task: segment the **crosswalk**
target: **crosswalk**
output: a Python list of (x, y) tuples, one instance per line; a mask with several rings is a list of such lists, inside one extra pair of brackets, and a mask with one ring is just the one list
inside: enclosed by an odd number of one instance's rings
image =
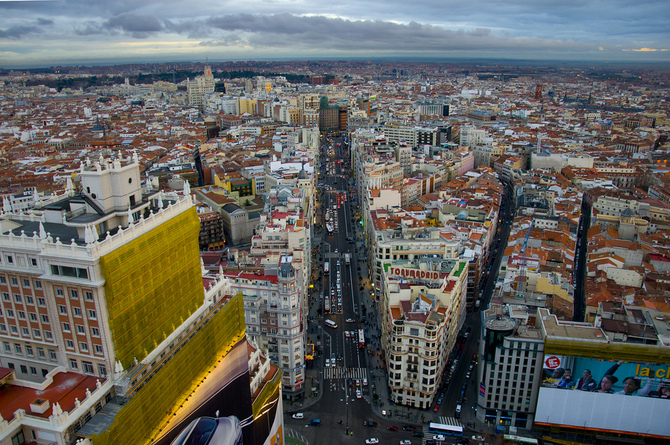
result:
[(338, 367), (332, 368), (324, 368), (324, 380), (333, 379), (367, 379), (367, 368), (348, 368)]

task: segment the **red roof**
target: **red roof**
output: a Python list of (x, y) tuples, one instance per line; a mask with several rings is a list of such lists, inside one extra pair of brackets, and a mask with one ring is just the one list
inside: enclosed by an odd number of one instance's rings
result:
[[(96, 388), (96, 382), (100, 379), (102, 384), (105, 379), (71, 372), (61, 372), (53, 376), (53, 381), (44, 391), (11, 384), (7, 384), (0, 387), (0, 414), (7, 422), (14, 418), (14, 412), (21, 408), (28, 414), (47, 419), (52, 413), (52, 407), (54, 403), (58, 403), (64, 412), (71, 412), (75, 407), (75, 398), (82, 402), (86, 397), (86, 388), (93, 392)], [(30, 403), (39, 398), (49, 400), (49, 408), (42, 414), (31, 412)]]

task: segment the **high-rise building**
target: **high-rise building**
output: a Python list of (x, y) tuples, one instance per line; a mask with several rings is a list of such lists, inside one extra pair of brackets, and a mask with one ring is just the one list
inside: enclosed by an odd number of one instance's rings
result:
[(203, 109), (205, 104), (204, 99), (207, 93), (213, 93), (215, 87), (214, 78), (209, 64), (207, 63), (204, 68), (202, 76), (198, 76), (192, 82), (189, 78), (187, 81), (188, 104)]
[[(239, 410), (227, 414), (220, 399), (210, 399), (218, 408), (207, 408), (208, 416), (220, 409), (223, 416), (233, 415), (249, 424), (263, 411), (256, 405), (273, 406), (272, 413), (281, 412), (279, 373), (268, 368), (270, 386), (254, 399), (251, 392), (242, 295), (231, 296), (227, 280), (204, 278), (198, 247), (199, 222), (187, 185), (182, 196), (142, 188), (138, 158), (106, 160), (101, 157), (97, 163), (84, 162), (77, 174), (80, 181), (79, 195), (70, 191), (46, 204), (41, 210), (25, 214), (4, 213), (0, 221), (0, 342), (0, 373), (5, 384), (0, 392), (0, 413), (7, 424), (0, 431), (0, 441), (29, 438), (70, 444), (76, 436), (95, 438), (95, 443), (149, 443), (179, 434), (185, 423), (196, 419), (196, 406), (206, 406), (203, 388), (216, 392), (222, 387), (233, 389)], [(253, 428), (243, 433), (252, 443), (262, 443), (273, 428)], [(260, 423), (276, 425), (276, 419), (264, 421)]]

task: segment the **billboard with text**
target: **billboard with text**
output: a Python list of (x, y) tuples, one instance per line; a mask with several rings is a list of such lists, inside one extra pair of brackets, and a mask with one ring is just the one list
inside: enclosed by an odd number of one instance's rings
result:
[(652, 436), (670, 437), (670, 364), (638, 363), (612, 360), (608, 361), (582, 357), (562, 356), (545, 354), (542, 384), (539, 392), (535, 422), (539, 424), (553, 424), (593, 430), (634, 433)]

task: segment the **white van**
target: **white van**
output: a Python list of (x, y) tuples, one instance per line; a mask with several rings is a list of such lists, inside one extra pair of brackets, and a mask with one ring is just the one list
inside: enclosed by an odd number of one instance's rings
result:
[(325, 321), (325, 325), (334, 329), (336, 329), (338, 327), (336, 323), (333, 321), (329, 319), (326, 319)]

